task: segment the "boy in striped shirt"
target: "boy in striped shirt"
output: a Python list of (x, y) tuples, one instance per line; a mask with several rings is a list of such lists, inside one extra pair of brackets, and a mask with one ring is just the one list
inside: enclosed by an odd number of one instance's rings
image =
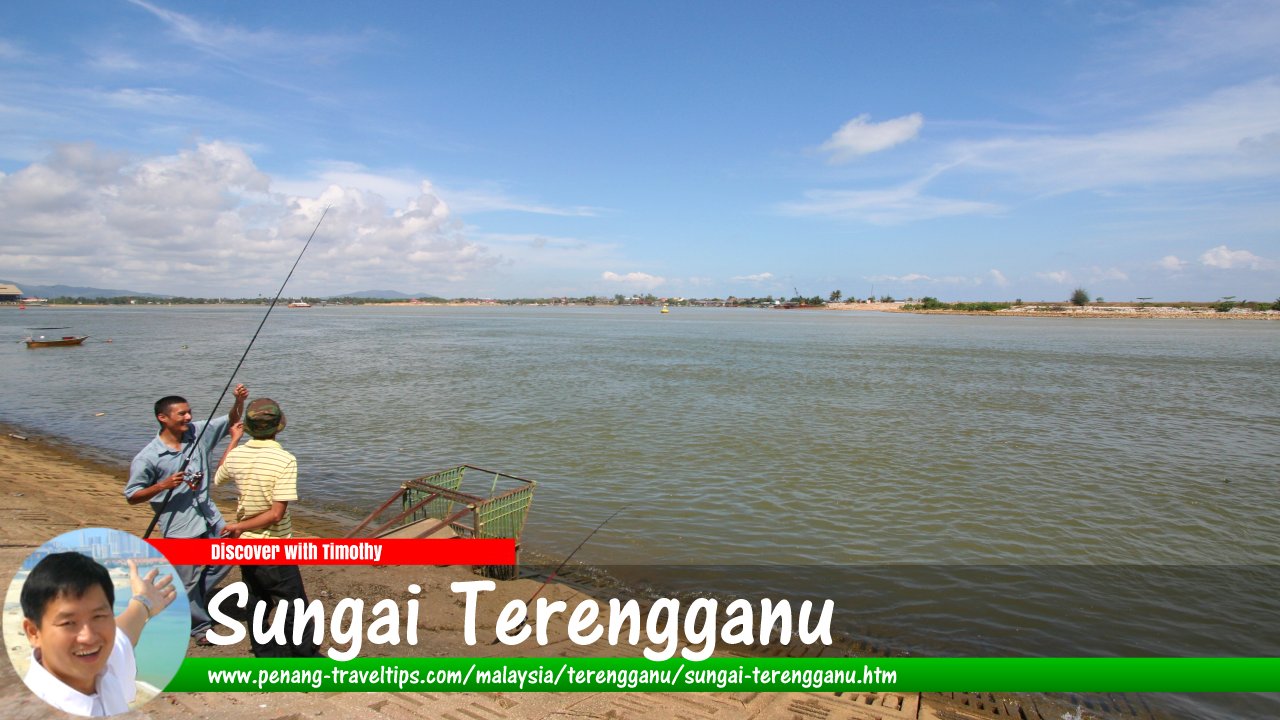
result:
[[(260, 398), (249, 403), (242, 428), (253, 438), (243, 445), (236, 446), (238, 429), (232, 429), (232, 444), (215, 476), (215, 485), (230, 481), (236, 484), (239, 495), (235, 522), (228, 524), (221, 535), (228, 538), (288, 538), (293, 535), (288, 503), (297, 500), (297, 459), (276, 441), (276, 435), (286, 427), (286, 419), (278, 404), (269, 398)], [(300, 571), (296, 565), (267, 566), (261, 565), (241, 565), (241, 575), (249, 590), (249, 608), (255, 608), (258, 601), (265, 601), (271, 609), (282, 600), (291, 604), (296, 598), (308, 603)], [(285, 642), (259, 643), (254, 633), (250, 634), (253, 654), (257, 657), (313, 657), (319, 652), (311, 628), (307, 628), (301, 643), (293, 643), (295, 614), (290, 612), (285, 630)]]

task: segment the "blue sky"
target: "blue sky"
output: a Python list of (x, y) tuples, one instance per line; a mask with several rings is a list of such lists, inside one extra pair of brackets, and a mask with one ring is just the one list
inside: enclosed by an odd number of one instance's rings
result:
[(332, 208), (286, 292), (319, 295), (367, 289), (494, 297), (651, 293), (668, 296), (884, 294), (962, 299), (1065, 299), (1077, 285), (1110, 299), (1276, 299), (1280, 289), (1280, 2), (669, 3), (220, 3), (117, 0), (0, 6), (0, 278), (38, 284), (62, 283), (203, 296), (273, 295), (325, 205)]

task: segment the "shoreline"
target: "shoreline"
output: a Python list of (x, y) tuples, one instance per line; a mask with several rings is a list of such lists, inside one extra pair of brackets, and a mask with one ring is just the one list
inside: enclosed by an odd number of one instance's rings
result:
[[(44, 437), (0, 420), (0, 511), (12, 520), (0, 527), (0, 574), (11, 579), (28, 552), (49, 539), (78, 527), (105, 526), (141, 534), (151, 517), (148, 506), (129, 506), (119, 492), (128, 469), (76, 451), (78, 446), (63, 438)], [(517, 718), (561, 717), (566, 714), (605, 718), (618, 703), (647, 706), (646, 716), (668, 717), (685, 712), (691, 702), (723, 712), (760, 717), (783, 715), (797, 702), (852, 718), (967, 718), (983, 716), (976, 708), (1002, 706), (1013, 716), (1059, 717), (1076, 707), (1074, 696), (938, 693), (880, 694), (880, 698), (900, 698), (902, 711), (889, 714), (879, 701), (873, 709), (864, 695), (861, 708), (879, 715), (850, 714), (856, 693), (759, 693), (745, 700), (740, 692), (710, 693), (459, 693), (420, 695), (407, 692), (398, 707), (420, 715), (426, 702), (435, 714), (478, 705)], [(303, 570), (309, 598), (321, 600), (329, 612), (340, 597), (362, 598), (368, 606), (383, 598), (404, 599), (409, 583), (421, 584), (425, 617), (419, 621), (420, 644), (408, 647), (364, 644), (362, 657), (448, 656), (453, 657), (635, 657), (644, 646), (580, 646), (569, 642), (564, 618), (552, 625), (549, 645), (489, 646), (497, 613), (509, 600), (526, 600), (543, 586), (540, 577), (501, 582), (495, 591), (481, 595), (478, 605), (480, 643), (470, 647), (463, 642), (464, 610), (448, 590), (451, 582), (479, 579), (468, 567), (410, 566), (305, 566)], [(163, 693), (141, 711), (150, 717), (221, 716), (240, 711), (247, 702), (299, 717), (315, 717), (325, 713), (377, 715), (400, 695), (349, 693), (317, 695), (296, 693)], [(877, 657), (888, 653), (838, 639), (832, 646), (791, 646), (760, 648), (717, 648), (716, 656)], [(26, 690), (10, 663), (0, 663), (0, 695), (7, 707), (0, 717), (49, 717), (49, 709)], [(338, 520), (306, 512), (305, 495), (293, 518), (298, 536), (341, 537), (344, 533)], [(548, 583), (539, 596), (573, 605), (599, 590), (570, 581)], [(231, 646), (189, 647), (188, 657), (250, 657), (247, 641)], [(220, 508), (234, 512), (227, 498), (218, 498)], [(239, 579), (234, 569), (227, 582)]]
[(1142, 308), (1124, 305), (1090, 305), (1082, 307), (1071, 307), (1064, 303), (1030, 303), (992, 311), (939, 309), (935, 310), (913, 309), (903, 309), (904, 302), (888, 303), (845, 303), (829, 304), (820, 308), (835, 311), (872, 311), (924, 315), (958, 315), (1012, 317), (1059, 317), (1089, 319), (1116, 318), (1141, 319), (1205, 319), (1228, 320), (1280, 320), (1280, 311), (1274, 310), (1257, 311), (1236, 309), (1226, 312), (1219, 312), (1211, 308), (1191, 308), (1166, 305), (1149, 305)]
[[(993, 311), (939, 309), (935, 310), (903, 309), (905, 302), (859, 303), (828, 303), (822, 306), (786, 309), (791, 311), (880, 312), (922, 315), (937, 315), (1096, 319), (1184, 319), (1280, 321), (1280, 310), (1260, 310), (1234, 309), (1222, 313), (1210, 307), (1183, 307), (1151, 304), (1141, 307), (1122, 305), (1089, 305), (1082, 307), (1069, 307), (1067, 303), (1029, 303)], [(659, 307), (661, 303), (648, 306), (616, 305), (609, 303), (530, 303), (508, 304), (501, 302), (455, 301), (436, 303), (393, 301), (358, 305), (337, 305), (328, 307), (423, 308), (537, 307), (541, 308), (624, 307)], [(85, 303), (72, 305), (47, 305), (42, 308), (54, 310), (95, 309), (122, 307), (175, 307), (168, 303), (146, 306)], [(226, 307), (230, 306), (261, 307), (244, 303), (209, 303), (205, 304), (181, 304), (185, 307)], [(720, 309), (773, 310), (778, 308), (751, 306), (713, 305), (708, 307)], [(675, 310), (689, 309), (685, 306), (674, 305)], [(328, 309), (325, 305), (307, 309)]]

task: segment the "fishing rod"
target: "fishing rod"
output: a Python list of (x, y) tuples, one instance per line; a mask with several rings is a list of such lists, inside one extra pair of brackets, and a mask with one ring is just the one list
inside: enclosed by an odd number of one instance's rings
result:
[(596, 533), (621, 512), (625, 508), (619, 508), (603, 521), (585, 537), (573, 551), (564, 559), (531, 597), (526, 605), (533, 602), (542, 591), (557, 575), (569, 561)]
[[(211, 421), (233, 382), (269, 316), (276, 305), (284, 289), (306, 251), (331, 206), (327, 205), (322, 214), (268, 308), (214, 406), (210, 416)], [(200, 432), (184, 453), (183, 460), (178, 472), (185, 473), (187, 467), (191, 461), (202, 437), (211, 422), (207, 421), (201, 428)], [(145, 539), (149, 537), (170, 501), (177, 485), (166, 492), (159, 509), (155, 513), (143, 537)]]
[[(592, 530), (578, 545), (556, 568), (542, 583), (525, 604), (526, 606), (530, 605), (553, 580), (574, 555), (601, 529), (622, 511), (626, 506), (619, 508)], [(496, 638), (489, 644), (496, 644), (500, 640)], [(527, 625), (529, 621), (527, 616), (523, 624)]]

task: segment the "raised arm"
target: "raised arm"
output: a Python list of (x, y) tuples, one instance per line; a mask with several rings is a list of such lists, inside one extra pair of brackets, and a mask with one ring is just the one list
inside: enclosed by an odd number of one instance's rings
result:
[(129, 563), (132, 598), (125, 610), (115, 618), (117, 627), (129, 637), (132, 645), (136, 646), (147, 621), (164, 610), (176, 598), (176, 590), (172, 585), (173, 575), (165, 575), (157, 580), (158, 570), (153, 568), (145, 577), (139, 576), (136, 562), (130, 558)]
[(226, 462), (232, 450), (238, 446), (244, 432), (244, 426), (242, 421), (232, 422), (229, 431), (229, 443), (219, 463), (218, 469), (215, 476), (214, 484), (220, 484), (226, 480), (226, 474), (222, 469)]
[(242, 384), (238, 384), (233, 392), (235, 399), (233, 406), (229, 413), (229, 425), (233, 426), (240, 422), (243, 414), (246, 399), (247, 399), (249, 392), (246, 386)]

